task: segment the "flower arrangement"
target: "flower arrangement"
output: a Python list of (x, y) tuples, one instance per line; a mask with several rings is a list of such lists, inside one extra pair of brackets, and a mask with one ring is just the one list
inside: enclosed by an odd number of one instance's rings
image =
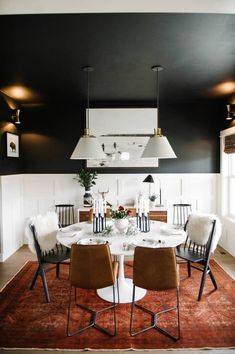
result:
[(120, 206), (119, 205), (118, 210), (112, 210), (111, 208), (110, 213), (112, 219), (121, 219), (128, 218), (130, 216), (131, 212), (131, 210), (130, 209), (126, 209), (122, 206)]

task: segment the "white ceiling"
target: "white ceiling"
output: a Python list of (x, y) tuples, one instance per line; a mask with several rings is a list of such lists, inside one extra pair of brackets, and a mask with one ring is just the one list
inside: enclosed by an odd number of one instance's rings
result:
[(29, 0), (0, 0), (0, 14), (29, 14), (52, 13), (100, 13), (139, 12), (143, 13), (150, 12), (171, 12), (175, 13), (179, 12), (188, 13), (227, 13), (231, 14), (235, 13), (235, 0)]

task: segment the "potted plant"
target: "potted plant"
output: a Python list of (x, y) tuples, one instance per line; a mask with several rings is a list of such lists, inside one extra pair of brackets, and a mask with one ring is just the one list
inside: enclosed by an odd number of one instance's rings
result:
[(85, 193), (83, 199), (83, 205), (86, 207), (91, 207), (92, 205), (92, 198), (91, 189), (96, 183), (97, 176), (97, 172), (96, 171), (92, 171), (88, 169), (81, 169), (80, 173), (78, 174), (77, 175), (74, 179), (77, 180), (80, 185), (85, 188)]
[(153, 193), (153, 194), (149, 196), (150, 203), (150, 207), (154, 207), (155, 205), (155, 204), (157, 197), (155, 193)]
[(128, 227), (129, 222), (128, 218), (130, 215), (132, 210), (126, 209), (122, 206), (119, 206), (117, 210), (112, 210), (111, 208), (110, 214), (112, 219), (114, 220), (115, 226), (118, 230), (120, 234), (123, 234), (124, 232)]

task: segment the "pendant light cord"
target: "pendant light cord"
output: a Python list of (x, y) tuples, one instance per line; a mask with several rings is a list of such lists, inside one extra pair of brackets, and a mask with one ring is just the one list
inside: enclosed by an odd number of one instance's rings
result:
[(87, 71), (87, 129), (89, 129), (89, 109), (90, 107), (89, 106), (90, 98), (90, 94), (89, 90), (90, 92), (89, 79), (89, 71)]
[(159, 109), (160, 105), (159, 92), (159, 68), (157, 71), (157, 116), (158, 122), (157, 120), (157, 125), (159, 128)]

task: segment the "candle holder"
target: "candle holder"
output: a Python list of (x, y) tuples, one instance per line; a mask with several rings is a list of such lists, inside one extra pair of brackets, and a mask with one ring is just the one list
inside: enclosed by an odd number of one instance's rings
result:
[(150, 231), (150, 223), (149, 214), (148, 212), (146, 216), (143, 212), (141, 215), (137, 214), (136, 213), (136, 218), (137, 228), (142, 232), (146, 233)]
[(106, 225), (106, 214), (105, 212), (102, 216), (99, 212), (98, 216), (94, 214), (93, 215), (93, 233), (95, 233), (95, 234), (103, 232), (104, 229), (105, 231)]

